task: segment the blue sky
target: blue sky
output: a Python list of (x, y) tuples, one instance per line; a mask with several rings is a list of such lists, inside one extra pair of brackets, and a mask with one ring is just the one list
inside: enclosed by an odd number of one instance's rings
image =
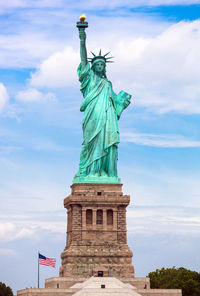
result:
[(122, 89), (133, 95), (132, 104), (123, 114), (119, 122), (121, 143), (119, 149), (118, 173), (122, 180), (124, 193), (131, 195), (131, 204), (127, 210), (128, 240), (134, 254), (133, 262), (137, 276), (145, 276), (151, 271), (161, 267), (180, 266), (199, 271), (200, 225), (200, 129), (200, 65), (200, 1), (171, 0), (129, 0), (97, 1), (9, 0), (0, 4), (0, 196), (1, 200), (0, 215), (0, 280), (11, 286), (15, 292), (19, 289), (37, 285), (37, 250), (49, 257), (56, 257), (58, 262), (56, 270), (41, 265), (41, 287), (45, 278), (58, 275), (60, 260), (59, 256), (65, 245), (66, 215), (63, 206), (63, 198), (69, 193), (72, 180), (78, 168), (79, 156), (82, 139), (81, 123), (82, 115), (79, 110), (82, 99), (76, 72), (79, 61), (79, 44), (76, 22), (82, 12), (86, 13), (89, 24), (87, 31), (87, 43), (88, 51), (98, 52), (99, 48), (104, 52), (111, 51), (115, 58), (115, 63), (108, 66), (107, 74), (117, 94)]

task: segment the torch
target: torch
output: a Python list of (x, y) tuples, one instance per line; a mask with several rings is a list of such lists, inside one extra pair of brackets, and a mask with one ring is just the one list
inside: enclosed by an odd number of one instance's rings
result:
[(80, 30), (86, 31), (85, 30), (88, 26), (88, 22), (85, 22), (86, 16), (87, 15), (83, 14), (80, 16), (80, 20), (79, 23), (78, 21), (76, 25), (80, 32)]

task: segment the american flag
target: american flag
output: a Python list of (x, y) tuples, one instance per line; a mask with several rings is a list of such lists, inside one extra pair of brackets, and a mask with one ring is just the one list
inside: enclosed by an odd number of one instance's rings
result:
[(56, 259), (52, 258), (48, 258), (44, 256), (39, 253), (39, 264), (49, 266), (51, 266), (55, 268), (56, 266)]

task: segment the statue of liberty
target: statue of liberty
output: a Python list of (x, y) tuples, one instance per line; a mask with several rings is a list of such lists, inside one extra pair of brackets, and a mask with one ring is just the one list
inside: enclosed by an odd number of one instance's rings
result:
[(87, 57), (85, 28), (89, 25), (85, 21), (86, 16), (82, 15), (77, 25), (79, 30), (80, 46), (80, 52), (81, 62), (77, 70), (79, 79), (81, 85), (80, 89), (83, 95), (84, 99), (80, 107), (80, 111), (85, 113), (82, 121), (83, 137), (83, 141), (80, 156), (80, 160), (78, 173), (74, 177), (73, 183), (120, 183), (117, 173), (117, 166), (118, 152), (119, 136), (118, 121), (122, 112), (130, 103), (131, 96), (123, 91), (122, 91), (117, 95), (113, 90), (111, 82), (107, 79), (106, 72), (106, 64), (110, 62), (111, 57), (107, 57), (109, 53), (102, 55), (101, 50), (97, 56), (93, 53), (93, 57), (89, 59)]

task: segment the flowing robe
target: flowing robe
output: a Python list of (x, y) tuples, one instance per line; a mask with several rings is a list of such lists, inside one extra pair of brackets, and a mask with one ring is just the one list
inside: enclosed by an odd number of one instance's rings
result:
[(123, 110), (128, 105), (131, 96), (122, 91), (118, 96), (113, 91), (111, 82), (104, 78), (99, 77), (89, 65), (89, 63), (87, 63), (83, 70), (79, 64), (78, 71), (79, 80), (81, 83), (81, 89), (84, 99), (79, 110), (85, 113), (82, 123), (83, 135), (83, 142), (80, 157), (79, 170), (75, 177), (98, 176), (117, 177), (117, 148), (119, 140), (118, 120)]

